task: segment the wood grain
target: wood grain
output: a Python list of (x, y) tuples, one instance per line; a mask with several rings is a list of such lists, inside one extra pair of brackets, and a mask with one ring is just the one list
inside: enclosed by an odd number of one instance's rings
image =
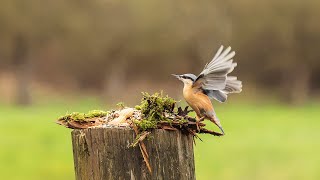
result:
[(139, 147), (128, 147), (135, 140), (135, 135), (134, 130), (122, 128), (96, 128), (92, 129), (72, 130), (72, 136), (74, 160), (76, 179), (81, 180), (139, 180), (143, 179), (158, 180), (195, 180), (195, 173), (193, 147), (193, 139), (192, 135), (187, 135), (183, 134), (179, 131), (168, 131), (160, 129), (156, 129), (151, 132), (150, 139), (144, 141), (145, 143), (150, 163), (152, 170), (152, 174), (150, 174), (143, 160)]

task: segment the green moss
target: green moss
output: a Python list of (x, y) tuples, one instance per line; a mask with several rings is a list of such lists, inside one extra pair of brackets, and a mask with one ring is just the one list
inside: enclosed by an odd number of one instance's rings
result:
[(157, 122), (155, 121), (151, 121), (147, 120), (143, 119), (145, 120), (135, 121), (135, 124), (143, 131), (144, 131), (148, 129), (153, 129), (157, 127)]
[(85, 113), (74, 112), (73, 114), (72, 112), (70, 118), (76, 121), (83, 121), (87, 118), (85, 118)]
[(85, 115), (86, 118), (102, 117), (106, 116), (108, 113), (108, 112), (100, 110), (94, 110), (90, 111), (86, 114)]
[(86, 113), (75, 112), (68, 114), (66, 114), (66, 115), (59, 118), (59, 120), (70, 121), (86, 121), (88, 119), (98, 117), (103, 117), (107, 115), (109, 113), (101, 110), (92, 110), (85, 114)]
[[(135, 121), (135, 124), (139, 127), (142, 132), (148, 129), (152, 129), (157, 128), (158, 121), (167, 121), (171, 124), (172, 120), (165, 118), (165, 113), (169, 114), (173, 112), (176, 102), (175, 100), (167, 95), (165, 95), (161, 92), (150, 95), (149, 93), (142, 93), (143, 97), (140, 105), (135, 106), (135, 109), (140, 110), (142, 115), (142, 121)], [(70, 121), (87, 121), (93, 118), (106, 116), (109, 113), (101, 110), (93, 110), (86, 113), (74, 112), (66, 115), (59, 118), (59, 120)], [(116, 105), (122, 109), (126, 106), (121, 102)]]
[(164, 116), (163, 115), (165, 112), (170, 113), (172, 113), (176, 102), (174, 99), (167, 96), (164, 96), (162, 92), (160, 93), (156, 93), (152, 95), (149, 95), (149, 94), (145, 92), (141, 94), (143, 94), (143, 98), (140, 106), (142, 114), (144, 114), (147, 119), (150, 120), (164, 120)]
[(135, 108), (137, 110), (141, 110), (141, 106), (140, 105), (136, 105)]
[[(173, 112), (176, 102), (173, 98), (169, 97), (168, 95), (164, 96), (162, 92), (151, 95), (148, 93), (144, 92), (142, 93), (143, 97), (140, 105), (136, 105), (134, 109), (140, 110), (142, 115), (142, 120), (134, 120), (133, 123), (138, 127), (140, 132), (137, 135), (136, 139), (133, 144), (132, 146), (136, 146), (137, 145), (142, 134), (146, 132), (148, 130), (157, 128), (158, 123), (161, 121), (167, 121), (171, 125), (172, 121), (171, 119), (167, 119), (164, 114), (169, 113), (167, 114), (173, 113)], [(145, 137), (149, 139), (149, 136)]]
[(115, 105), (120, 109), (124, 109), (125, 108), (125, 104), (123, 102), (119, 102)]
[(172, 113), (175, 106), (176, 101), (172, 98), (167, 95), (165, 97), (162, 92), (151, 95), (148, 93), (144, 92), (142, 93), (143, 97), (141, 101), (141, 104), (135, 107), (136, 109), (141, 110), (144, 120), (141, 121), (136, 124), (143, 130), (154, 128), (156, 128), (158, 122), (161, 121), (166, 120), (164, 113)]

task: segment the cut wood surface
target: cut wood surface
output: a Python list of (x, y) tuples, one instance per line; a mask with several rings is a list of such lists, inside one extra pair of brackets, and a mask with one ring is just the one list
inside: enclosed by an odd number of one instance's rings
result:
[(74, 160), (76, 179), (81, 180), (138, 180), (148, 179), (155, 180), (191, 180), (195, 179), (195, 173), (193, 147), (193, 136), (184, 134), (180, 131), (170, 131), (159, 129), (152, 130), (148, 140), (144, 140), (152, 172), (149, 172), (140, 150), (138, 146), (134, 147), (130, 147), (131, 143), (135, 140), (136, 136), (134, 131), (129, 128), (90, 128), (88, 129), (76, 129), (72, 131), (72, 136)]

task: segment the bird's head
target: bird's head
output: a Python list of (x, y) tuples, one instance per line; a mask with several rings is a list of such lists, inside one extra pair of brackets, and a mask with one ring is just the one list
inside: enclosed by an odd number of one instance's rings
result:
[(184, 74), (180, 75), (172, 74), (172, 75), (184, 83), (184, 85), (190, 85), (188, 84), (192, 85), (194, 81), (195, 81), (197, 77), (195, 75), (191, 74)]

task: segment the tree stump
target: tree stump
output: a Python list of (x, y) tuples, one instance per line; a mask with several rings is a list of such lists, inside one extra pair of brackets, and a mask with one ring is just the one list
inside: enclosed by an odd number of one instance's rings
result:
[(179, 131), (171, 131), (159, 129), (152, 130), (150, 137), (144, 141), (149, 156), (149, 160), (152, 172), (149, 172), (144, 161), (139, 147), (129, 147), (134, 140), (136, 136), (133, 130), (126, 128), (94, 128), (90, 129), (74, 130), (72, 132), (73, 150), (76, 180), (132, 180), (152, 179), (167, 180), (195, 180), (195, 174), (193, 144), (193, 139), (192, 135), (186, 135)]

